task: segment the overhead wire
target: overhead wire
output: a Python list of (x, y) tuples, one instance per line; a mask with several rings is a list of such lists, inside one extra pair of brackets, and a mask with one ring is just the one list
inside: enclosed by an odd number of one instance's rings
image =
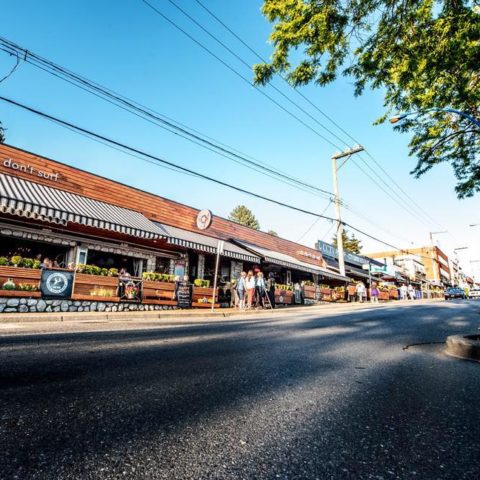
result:
[[(396, 181), (373, 156), (366, 148), (365, 153), (375, 164), (379, 169), (401, 193), (400, 200), (408, 199), (411, 203), (417, 207), (418, 211), (428, 221), (441, 226), (438, 222), (421, 207)], [(357, 144), (361, 143), (331, 117), (321, 109), (296, 87), (292, 85), (284, 75), (278, 74), (279, 77), (286, 83), (301, 97), (312, 107), (350, 139)], [(258, 59), (265, 64), (269, 62), (246, 42), (213, 12), (200, 0), (195, 0), (197, 4), (221, 25), (245, 47)], [(323, 127), (338, 139), (343, 142), (345, 141), (339, 137), (322, 125)], [(376, 176), (385, 183), (381, 176), (375, 170), (371, 169)], [(369, 167), (368, 163), (364, 160), (362, 154), (358, 157)], [(393, 191), (393, 193), (399, 196), (397, 192)], [(174, 0), (169, 0), (172, 4)]]
[[(186, 31), (170, 18), (155, 7), (147, 0), (141, 0), (150, 8), (165, 20), (186, 36), (192, 41), (241, 78), (251, 86), (264, 95), (266, 94), (235, 69)], [(250, 65), (228, 47), (180, 7), (172, 0), (167, 0), (200, 28), (242, 63), (250, 69)], [(370, 175), (361, 167), (357, 165), (359, 169), (397, 204), (398, 200), (394, 198), (390, 192), (382, 187), (377, 180)], [(316, 133), (319, 136), (337, 149), (341, 150), (341, 147), (326, 138), (301, 119), (300, 123)], [(404, 208), (407, 213), (421, 223), (425, 225), (425, 221), (417, 214), (410, 209)], [(270, 97), (271, 96), (265, 95), (270, 99), (278, 106), (298, 120), (298, 117), (287, 110)], [(307, 112), (308, 116), (312, 118), (324, 128), (337, 138), (343, 140), (325, 127)], [(294, 102), (289, 100), (294, 104), (305, 113), (305, 110), (300, 107)], [(403, 206), (403, 202), (401, 198), (400, 204)], [(282, 91), (282, 96), (286, 97)]]
[(0, 49), (8, 53), (15, 52), (22, 52), (25, 56), (25, 60), (34, 66), (90, 93), (116, 106), (165, 129), (170, 132), (221, 156), (237, 163), (241, 161), (243, 165), (271, 178), (275, 177), (282, 182), (311, 193), (317, 194), (326, 198), (332, 198), (333, 194), (328, 191), (307, 183), (289, 174), (258, 160), (251, 160), (244, 155), (237, 153), (230, 147), (224, 148), (221, 143), (181, 124), (175, 124), (173, 120), (137, 103), (98, 84), (68, 70), (23, 48), (4, 38), (0, 37), (0, 42), (5, 47)]
[[(177, 164), (173, 162), (128, 145), (92, 131), (43, 112), (39, 110), (16, 101), (0, 95), (0, 100), (46, 119), (68, 129), (101, 141), (113, 146), (133, 153), (175, 169), (182, 173), (192, 174), (197, 177), (239, 192), (268, 202), (288, 209), (308, 215), (328, 220), (333, 223), (338, 222), (335, 218), (295, 206), (248, 190), (233, 184), (211, 177), (207, 175)], [(376, 241), (400, 251), (406, 252), (406, 250), (393, 245), (360, 229), (349, 223), (342, 221), (343, 225), (359, 233)]]

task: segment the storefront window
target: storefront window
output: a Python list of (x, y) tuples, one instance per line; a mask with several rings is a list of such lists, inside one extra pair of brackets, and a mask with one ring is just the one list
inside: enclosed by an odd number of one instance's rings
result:
[(10, 258), (13, 256), (19, 256), (23, 258), (36, 259), (42, 260), (48, 258), (57, 266), (63, 268), (67, 266), (68, 253), (69, 249), (68, 247), (47, 243), (32, 241), (9, 237), (0, 237), (0, 257), (5, 257)]

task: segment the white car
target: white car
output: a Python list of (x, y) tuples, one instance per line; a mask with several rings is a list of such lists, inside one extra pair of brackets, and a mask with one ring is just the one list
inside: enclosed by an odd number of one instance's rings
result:
[(475, 299), (479, 299), (480, 297), (480, 288), (469, 289), (469, 298)]

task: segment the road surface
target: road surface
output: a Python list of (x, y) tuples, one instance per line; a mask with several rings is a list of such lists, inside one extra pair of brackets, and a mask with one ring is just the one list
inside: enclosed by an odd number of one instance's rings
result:
[(361, 310), (313, 308), (307, 312), (286, 311), (281, 316), (220, 321), (207, 325), (115, 330), (115, 325), (92, 328), (92, 332), (0, 336), (0, 479), (223, 479), (453, 479), (480, 479), (480, 364), (446, 357), (441, 343), (450, 334), (476, 331), (479, 325), (480, 303), (465, 301), (431, 303), (390, 304)]

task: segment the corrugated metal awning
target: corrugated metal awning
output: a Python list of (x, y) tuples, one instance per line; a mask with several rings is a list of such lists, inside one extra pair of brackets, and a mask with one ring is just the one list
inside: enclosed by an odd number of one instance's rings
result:
[(350, 280), (349, 278), (332, 272), (323, 267), (300, 261), (289, 255), (283, 253), (277, 252), (245, 242), (239, 241), (238, 243), (259, 254), (267, 262), (293, 269), (323, 276), (323, 277), (346, 282)]
[(69, 222), (91, 227), (113, 231), (132, 236), (150, 239), (156, 239), (166, 237), (162, 230), (140, 213), (86, 197), (0, 173), (0, 211), (9, 214), (67, 226)]
[[(161, 223), (155, 222), (158, 227), (164, 231), (167, 238), (167, 243), (199, 251), (213, 254), (217, 254), (218, 243), (219, 239), (205, 235), (171, 226)], [(228, 257), (239, 260), (255, 263), (259, 263), (261, 257), (231, 242), (224, 240), (224, 247), (222, 255)]]

